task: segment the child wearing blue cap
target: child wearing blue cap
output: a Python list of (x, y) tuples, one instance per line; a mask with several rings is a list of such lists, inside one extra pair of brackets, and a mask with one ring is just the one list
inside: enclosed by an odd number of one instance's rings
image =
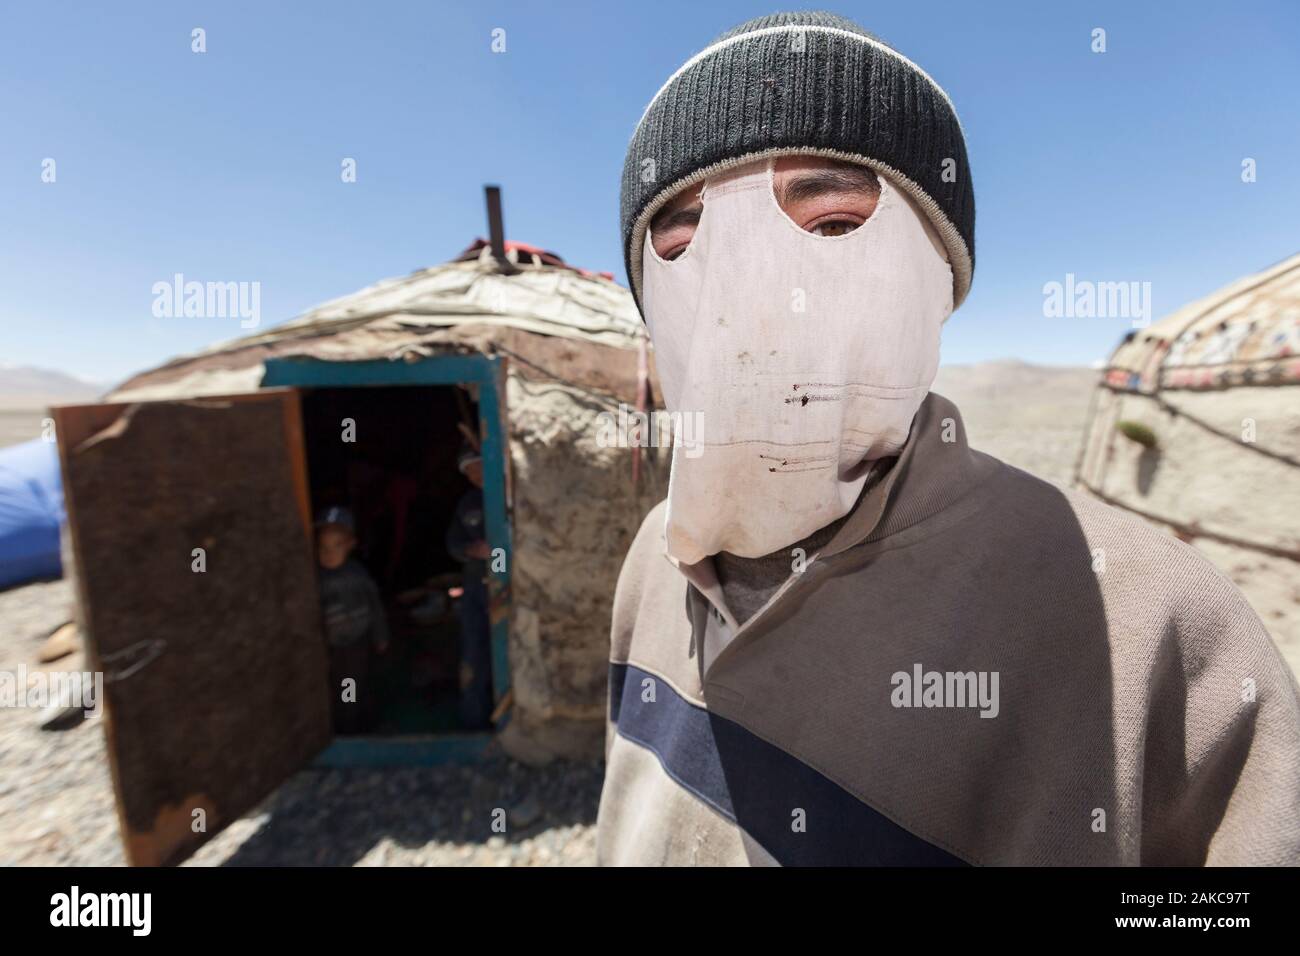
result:
[(382, 653), (388, 648), (389, 635), (383, 603), (376, 585), (368, 572), (351, 554), (356, 545), (355, 522), (347, 508), (332, 507), (320, 512), (316, 522), (320, 596), (324, 631), (330, 654), (330, 682), (334, 730), (340, 734), (357, 734), (369, 729), (373, 712), (370, 676), (372, 651)]

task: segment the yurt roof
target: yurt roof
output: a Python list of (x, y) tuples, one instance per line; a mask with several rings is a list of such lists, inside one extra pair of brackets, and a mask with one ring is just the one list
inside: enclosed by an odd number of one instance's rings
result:
[(1300, 384), (1300, 253), (1259, 273), (1246, 276), (1201, 299), (1188, 304), (1148, 328), (1131, 332), (1113, 353), (1105, 374), (1105, 382), (1114, 388), (1148, 391), (1173, 388), (1221, 388), (1237, 385)]
[(291, 321), (187, 355), (135, 376), (117, 387), (107, 398), (113, 401), (190, 397), (255, 390), (260, 384), (266, 359), (295, 356), (337, 361), (407, 358), (440, 353), (477, 351), (513, 356), (547, 377), (630, 399), (635, 395), (638, 351), (649, 339), (631, 294), (607, 273), (598, 274), (567, 265), (558, 255), (523, 243), (506, 242), (507, 257), (516, 270), (509, 274), (494, 260), (489, 243), (479, 238), (451, 262), (385, 280), (316, 307)]

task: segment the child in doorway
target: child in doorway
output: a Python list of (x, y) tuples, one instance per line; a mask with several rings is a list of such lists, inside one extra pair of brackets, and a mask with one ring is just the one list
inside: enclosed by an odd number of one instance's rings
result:
[(460, 499), (445, 538), (448, 553), (463, 566), (463, 593), (459, 607), (461, 625), (459, 639), (460, 660), (459, 679), (460, 686), (459, 713), (462, 729), (477, 730), (490, 728), (493, 703), (488, 589), (486, 582), (490, 550), (487, 542), (483, 500), (483, 465), (480, 453), (472, 446), (464, 445), (458, 456), (458, 468), (472, 486)]
[[(317, 557), (320, 568), (319, 587), (324, 631), (330, 655), (330, 687), (334, 728), (338, 734), (356, 734), (369, 729), (373, 708), (369, 684), (372, 651), (384, 654), (388, 646), (389, 634), (383, 604), (377, 587), (368, 572), (352, 555), (356, 542), (354, 518), (347, 508), (332, 507), (321, 512), (317, 519)], [(346, 687), (343, 681), (351, 679), (354, 683)]]

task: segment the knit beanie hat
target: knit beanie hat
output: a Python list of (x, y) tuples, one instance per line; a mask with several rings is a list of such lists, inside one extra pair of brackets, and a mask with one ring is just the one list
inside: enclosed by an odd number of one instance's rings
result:
[(825, 12), (797, 12), (758, 17), (725, 33), (678, 69), (651, 100), (631, 139), (622, 175), (621, 229), (627, 274), (639, 305), (641, 296), (641, 257), (645, 231), (656, 212), (679, 191), (722, 170), (771, 156), (809, 154), (862, 163), (908, 194), (928, 218), (944, 244), (952, 266), (954, 309), (969, 292), (974, 266), (974, 194), (961, 126), (947, 94), (917, 65), (851, 21)]

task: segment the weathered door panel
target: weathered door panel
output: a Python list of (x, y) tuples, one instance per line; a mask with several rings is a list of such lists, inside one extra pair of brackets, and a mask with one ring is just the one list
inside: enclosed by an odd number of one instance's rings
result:
[[(272, 390), (248, 396), (54, 409), (90, 659), (105, 673), (105, 730), (127, 860), (138, 865), (177, 863), (219, 830), (255, 805), (327, 743), (330, 735), (326, 662), (311, 549), (309, 502), (298, 396), (294, 390)], [(195, 570), (200, 548), (206, 570)]]

